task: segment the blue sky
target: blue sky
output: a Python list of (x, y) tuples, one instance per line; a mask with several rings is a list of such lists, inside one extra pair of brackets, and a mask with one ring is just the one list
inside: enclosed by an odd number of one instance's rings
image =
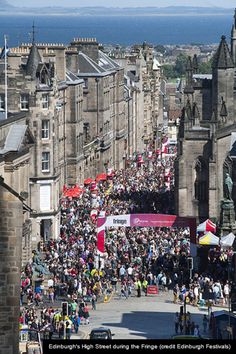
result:
[(78, 7), (96, 6), (117, 7), (125, 7), (158, 6), (156, 7), (186, 5), (193, 6), (214, 6), (219, 7), (232, 8), (236, 7), (236, 0), (88, 0), (39, 0), (8, 0), (8, 4), (9, 3), (13, 5), (22, 7), (23, 6), (35, 7), (48, 6)]

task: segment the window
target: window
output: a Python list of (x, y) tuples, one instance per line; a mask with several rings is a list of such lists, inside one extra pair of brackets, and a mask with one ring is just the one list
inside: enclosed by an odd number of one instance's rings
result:
[(5, 95), (4, 94), (0, 94), (0, 111), (5, 111)]
[(42, 108), (44, 109), (48, 109), (49, 107), (49, 95), (47, 94), (43, 94), (42, 97)]
[(51, 208), (51, 185), (40, 185), (40, 210), (43, 211), (49, 211)]
[(50, 168), (50, 153), (48, 152), (43, 152), (42, 155), (42, 172), (49, 172)]
[(29, 95), (27, 94), (21, 94), (20, 99), (20, 107), (22, 111), (26, 111), (29, 110)]
[(49, 130), (50, 125), (49, 120), (42, 120), (42, 139), (49, 139), (50, 135)]

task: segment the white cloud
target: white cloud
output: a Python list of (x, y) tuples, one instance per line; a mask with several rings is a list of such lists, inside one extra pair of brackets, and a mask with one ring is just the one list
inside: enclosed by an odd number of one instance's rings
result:
[(236, 6), (235, 0), (173, 0), (118, 0), (89, 0), (89, 2), (86, 0), (41, 0), (40, 3), (36, 0), (8, 0), (9, 3), (16, 6), (26, 6), (35, 7), (48, 6), (79, 7), (95, 6), (118, 7), (122, 7), (155, 6), (159, 7), (168, 6), (210, 6), (232, 8)]

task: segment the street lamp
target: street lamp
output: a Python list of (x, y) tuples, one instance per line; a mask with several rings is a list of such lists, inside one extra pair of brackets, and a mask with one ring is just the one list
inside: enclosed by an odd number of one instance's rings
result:
[[(232, 289), (234, 292), (233, 295), (235, 294), (235, 289), (233, 290), (232, 286), (231, 285), (231, 279), (230, 275), (232, 263), (232, 259), (233, 257), (236, 253), (236, 251), (232, 251), (234, 252), (229, 256), (228, 257), (228, 278), (229, 290), (228, 307), (228, 328), (229, 338), (230, 340), (232, 335), (231, 320), (231, 312), (233, 312), (235, 304), (235, 301), (232, 301)], [(233, 307), (232, 305), (233, 303)]]

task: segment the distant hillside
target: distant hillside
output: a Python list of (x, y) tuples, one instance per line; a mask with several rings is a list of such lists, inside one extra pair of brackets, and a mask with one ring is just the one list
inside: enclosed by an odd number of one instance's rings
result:
[(6, 0), (0, 0), (0, 11), (5, 9), (12, 8), (13, 8), (13, 6), (9, 4)]
[(234, 11), (234, 9), (228, 9), (217, 7), (204, 7), (182, 6), (172, 6), (159, 8), (157, 7), (139, 7), (135, 8), (131, 7), (124, 8), (114, 7), (76, 7), (72, 8), (64, 7), (43, 7), (39, 8), (29, 7), (15, 7), (11, 5), (5, 0), (0, 0), (0, 12), (3, 11), (8, 13), (12, 13), (22, 15), (33, 14), (37, 13), (37, 15), (54, 15), (59, 14), (72, 15), (79, 15), (83, 16), (87, 15), (102, 16), (131, 16), (152, 15), (156, 16), (167, 15), (223, 15), (232, 14)]

